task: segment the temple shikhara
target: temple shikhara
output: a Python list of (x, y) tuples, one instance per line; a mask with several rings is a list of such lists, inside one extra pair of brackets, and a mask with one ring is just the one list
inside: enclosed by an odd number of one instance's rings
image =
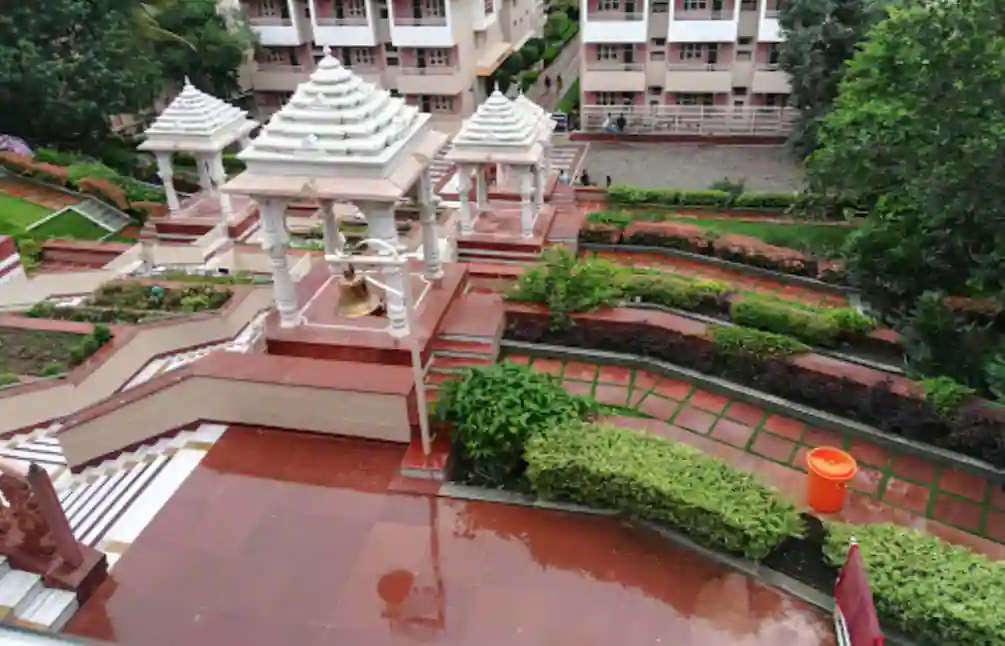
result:
[[(252, 428), (282, 429), (288, 438), (333, 436), (377, 440), (406, 449), (393, 471), (410, 482), (442, 481), (448, 440), (428, 418), (440, 384), (463, 367), (495, 362), (504, 323), (500, 291), (551, 244), (574, 244), (583, 219), (569, 186), (558, 182), (560, 167), (573, 174), (586, 146), (553, 146), (551, 116), (521, 94), (514, 100), (495, 90), (451, 139), (431, 126), (430, 115), (362, 79), (328, 52), (269, 123), (260, 126), (243, 111), (186, 83), (146, 132), (140, 149), (154, 154), (167, 208), (149, 214), (138, 243), (52, 243), (45, 251), (68, 269), (25, 273), (11, 240), (1, 239), (0, 307), (12, 313), (30, 306), (53, 315), (48, 319), (4, 315), (5, 325), (70, 334), (93, 326), (58, 318), (72, 311), (134, 311), (135, 325), (114, 321), (94, 337), (94, 352), (61, 378), (26, 380), (0, 390), (0, 539), (3, 543), (0, 613), (8, 624), (116, 640), (114, 599), (129, 597), (128, 571), (147, 557), (131, 549), (158, 524), (229, 441), (237, 441)], [(179, 177), (179, 154), (194, 160), (196, 191)], [(419, 599), (420, 614), (435, 627), (441, 608)], [(435, 577), (414, 582), (415, 590), (436, 591)], [(211, 282), (196, 288), (186, 277)]]

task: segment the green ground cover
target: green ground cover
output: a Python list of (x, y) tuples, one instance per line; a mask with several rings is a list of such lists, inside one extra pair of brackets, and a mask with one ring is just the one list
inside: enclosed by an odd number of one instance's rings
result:
[(839, 249), (854, 228), (846, 226), (777, 222), (762, 222), (741, 220), (675, 217), (671, 220), (696, 225), (725, 234), (736, 234), (754, 237), (772, 245), (803, 250), (815, 255), (823, 256), (831, 255)]
[(52, 209), (0, 192), (0, 234), (12, 235), (24, 231), (28, 226), (52, 213)]
[(70, 210), (61, 215), (46, 222), (33, 229), (29, 232), (32, 237), (38, 240), (44, 240), (56, 238), (68, 238), (80, 240), (98, 240), (108, 236), (109, 231), (83, 216)]

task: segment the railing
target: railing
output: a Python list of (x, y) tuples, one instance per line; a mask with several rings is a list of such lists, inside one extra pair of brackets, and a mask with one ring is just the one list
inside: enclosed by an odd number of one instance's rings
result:
[(642, 21), (645, 17), (645, 12), (630, 12), (613, 10), (603, 11), (599, 10), (597, 11), (592, 11), (588, 13), (588, 20), (605, 21), (622, 21), (631, 22)]
[(254, 16), (249, 18), (249, 23), (253, 26), (270, 26), (291, 27), (293, 26), (293, 22), (291, 18), (286, 18), (270, 16)]
[(450, 65), (443, 66), (439, 65), (422, 67), (406, 65), (401, 67), (399, 73), (405, 75), (449, 75), (458, 73), (460, 71), (457, 67)]
[(364, 26), (368, 25), (368, 19), (366, 15), (361, 16), (350, 16), (338, 18), (334, 17), (320, 17), (315, 19), (317, 26), (325, 27), (326, 26)]
[(422, 26), (447, 26), (447, 17), (445, 16), (425, 16), (417, 18), (415, 17), (396, 17), (394, 21), (394, 26), (405, 26), (409, 27)]
[(721, 63), (709, 63), (702, 61), (695, 61), (693, 62), (686, 62), (682, 63), (678, 62), (670, 63), (667, 66), (669, 71), (726, 71), (730, 69), (728, 65)]
[(796, 109), (758, 106), (684, 106), (670, 105), (648, 106), (586, 105), (581, 108), (581, 129), (585, 132), (602, 132), (609, 115), (624, 115), (626, 120), (625, 134), (681, 134), (718, 136), (741, 135), (778, 136), (787, 135), (797, 115)]
[(380, 73), (381, 69), (375, 62), (355, 62), (349, 61), (343, 63), (345, 67), (358, 74)]
[(644, 64), (639, 62), (626, 62), (615, 60), (591, 60), (586, 63), (586, 71), (619, 71), (636, 72), (644, 70)]
[(276, 63), (257, 63), (257, 71), (268, 72), (293, 73), (303, 73), (311, 71), (305, 65), (295, 65)]
[(734, 11), (731, 9), (724, 9), (714, 10), (710, 9), (690, 10), (683, 10), (675, 12), (674, 20), (710, 20), (714, 21), (723, 20), (734, 20)]

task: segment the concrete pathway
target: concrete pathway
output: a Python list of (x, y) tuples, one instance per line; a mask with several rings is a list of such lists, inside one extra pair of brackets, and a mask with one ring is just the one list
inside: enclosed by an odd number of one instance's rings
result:
[[(525, 92), (527, 96), (549, 111), (553, 110), (561, 97), (579, 75), (580, 34), (576, 35), (563, 49), (556, 60), (543, 72), (536, 83)], [(552, 78), (552, 87), (550, 92), (545, 92), (545, 75)], [(555, 85), (555, 79), (560, 75), (563, 82), (562, 90), (558, 91)]]

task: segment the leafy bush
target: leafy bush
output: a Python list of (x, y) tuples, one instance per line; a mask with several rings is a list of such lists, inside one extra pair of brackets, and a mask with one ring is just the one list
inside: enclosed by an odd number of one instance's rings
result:
[(781, 500), (772, 489), (759, 482), (753, 475), (736, 469), (685, 444), (673, 443), (657, 436), (628, 429), (572, 421), (530, 438), (526, 448), (527, 476), (535, 491), (544, 498), (570, 501), (594, 507), (614, 509), (627, 516), (669, 524), (683, 530), (703, 543), (755, 559), (764, 558), (785, 539), (802, 534), (802, 519), (794, 506)]
[(725, 313), (729, 308), (728, 298), (730, 290), (728, 285), (711, 281), (693, 281), (658, 272), (638, 272), (633, 275), (629, 273), (626, 277), (618, 282), (622, 287), (623, 294), (626, 299), (690, 311), (714, 315)]
[(70, 355), (71, 365), (76, 366), (83, 362), (92, 355), (96, 353), (100, 348), (112, 339), (112, 335), (108, 327), (104, 325), (96, 325), (93, 329), (91, 333), (83, 337), (77, 345), (71, 349)]
[(922, 385), (926, 401), (930, 403), (936, 411), (945, 416), (949, 416), (955, 413), (965, 401), (969, 397), (975, 394), (976, 390), (957, 382), (951, 378), (944, 376), (922, 380)]
[(917, 531), (887, 524), (857, 525), (835, 523), (830, 526), (825, 546), (825, 554), (829, 562), (837, 567), (844, 563), (852, 537), (858, 543), (868, 574), (875, 604), (884, 624), (923, 643), (944, 646), (988, 646), (1005, 643), (1005, 567), (980, 555)]
[(580, 263), (577, 257), (564, 245), (558, 245), (545, 252), (542, 262), (524, 273), (508, 296), (511, 300), (546, 304), (555, 325), (567, 325), (571, 314), (587, 311), (614, 304), (621, 296), (621, 288), (614, 279), (619, 273), (619, 268), (611, 263), (599, 262)]
[(454, 424), (453, 441), (457, 467), (466, 481), (489, 486), (513, 485), (519, 483), (525, 470), (524, 453), (525, 443), (532, 437), (557, 425), (581, 418), (596, 411), (599, 407), (593, 400), (568, 394), (551, 376), (534, 371), (526, 366), (507, 362), (468, 370), (459, 379), (446, 382), (440, 391), (435, 409), (438, 419)]
[(561, 41), (564, 33), (568, 28), (571, 23), (569, 16), (565, 12), (559, 11), (555, 11), (548, 15), (543, 31), (546, 40), (550, 42)]
[(731, 194), (735, 200), (736, 196), (741, 195), (745, 189), (745, 179), (732, 180), (728, 177), (724, 177), (724, 178), (713, 183), (709, 188), (712, 190), (725, 192)]
[(521, 89), (525, 91), (536, 83), (539, 77), (539, 72), (532, 70), (527, 70), (521, 73)]
[(823, 347), (836, 347), (840, 339), (841, 330), (837, 321), (825, 314), (794, 308), (783, 303), (774, 303), (755, 300), (743, 300), (732, 303), (730, 314), (732, 321), (736, 324), (752, 328), (791, 336), (807, 343)]
[(513, 52), (505, 59), (501, 65), (501, 68), (511, 76), (517, 75), (528, 67), (523, 58), (522, 52), (520, 50)]
[(67, 371), (66, 367), (61, 364), (57, 363), (50, 363), (43, 367), (41, 374), (44, 377), (49, 377), (59, 375), (64, 373)]
[(731, 355), (744, 354), (759, 358), (781, 358), (810, 351), (809, 347), (787, 336), (748, 328), (719, 325), (712, 325), (708, 329), (718, 351)]
[(633, 221), (633, 214), (623, 211), (599, 211), (588, 214), (587, 218), (587, 222), (593, 224), (598, 224), (608, 226), (618, 230), (622, 230), (628, 227)]
[(525, 67), (531, 67), (540, 60), (546, 46), (544, 39), (534, 37), (527, 40), (520, 50), (524, 63)]
[(1005, 352), (1000, 351), (988, 360), (984, 368), (985, 378), (989, 389), (993, 396), (1002, 402), (1005, 402)]
[(741, 193), (735, 196), (731, 207), (738, 209), (760, 209), (772, 211), (784, 210), (788, 210), (796, 204), (798, 196), (792, 193), (774, 193), (766, 192), (764, 193)]
[(707, 207), (747, 209), (785, 210), (792, 206), (798, 196), (790, 193), (742, 193), (743, 185), (739, 183), (727, 179), (715, 183), (712, 190), (651, 189), (620, 185), (612, 186), (606, 190), (608, 198), (613, 204), (678, 206), (691, 207)]
[(10, 373), (0, 373), (0, 387), (9, 385), (21, 382), (19, 378), (16, 374)]
[(497, 89), (504, 94), (509, 90), (513, 80), (512, 74), (502, 69), (498, 69), (492, 76), (493, 89)]
[(107, 284), (97, 289), (87, 301), (90, 306), (152, 311), (184, 312), (189, 313), (220, 308), (231, 297), (232, 291), (225, 288), (216, 289), (212, 284), (198, 284), (180, 289), (132, 282)]
[(549, 65), (559, 56), (560, 52), (559, 48), (553, 44), (548, 44), (545, 48), (542, 56), (542, 60), (545, 66)]
[(68, 151), (61, 151), (50, 148), (39, 148), (34, 150), (34, 160), (37, 162), (47, 163), (59, 166), (68, 167), (84, 161), (84, 156), (78, 152)]

